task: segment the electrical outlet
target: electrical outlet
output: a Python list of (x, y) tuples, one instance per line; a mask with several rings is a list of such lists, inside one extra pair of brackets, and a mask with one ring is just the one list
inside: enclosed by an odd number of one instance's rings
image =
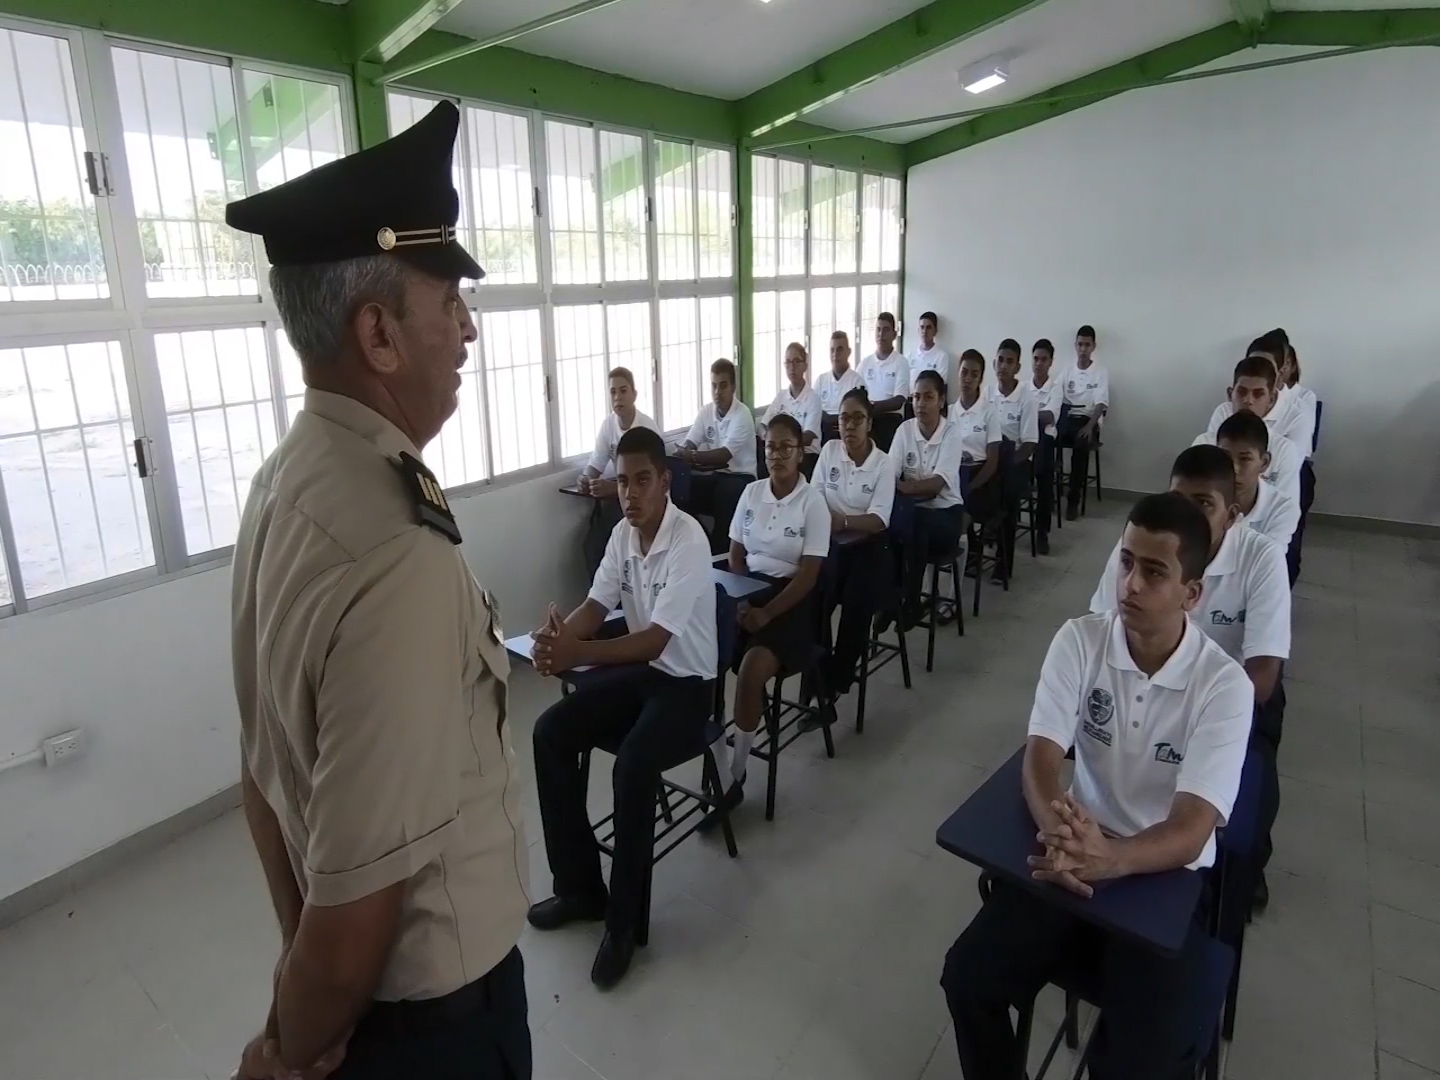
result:
[(83, 729), (75, 729), (45, 739), (42, 745), (47, 766), (52, 767), (64, 764), (79, 756), (85, 749), (85, 737)]

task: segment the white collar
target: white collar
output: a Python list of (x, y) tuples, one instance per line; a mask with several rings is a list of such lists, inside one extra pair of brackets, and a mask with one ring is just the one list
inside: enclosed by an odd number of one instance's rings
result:
[(863, 473), (869, 472), (879, 468), (884, 452), (880, 450), (872, 438), (869, 444), (869, 452), (862, 464), (856, 465), (845, 448), (841, 439), (832, 440), (840, 447), (839, 453), (842, 459), (847, 462), (857, 471)]
[(1205, 572), (1205, 577), (1220, 576), (1234, 573), (1238, 564), (1238, 548), (1241, 542), (1240, 535), (1240, 525), (1238, 521), (1228, 529), (1220, 547), (1214, 557), (1207, 566)]
[(1017, 379), (1015, 390), (1008, 395), (1002, 392), (998, 380), (992, 384), (992, 390), (996, 398), (1003, 401), (1011, 401), (1023, 391), (1025, 384), (1023, 381)]
[(787, 384), (785, 392), (789, 400), (794, 401), (798, 401), (812, 392), (812, 387), (807, 383), (802, 389), (799, 394), (796, 394), (791, 387)]
[(1242, 516), (1242, 521), (1249, 520), (1261, 515), (1263, 511), (1267, 510), (1276, 493), (1275, 487), (1261, 477), (1258, 483), (1256, 501), (1250, 512)]
[(784, 506), (788, 505), (795, 501), (808, 486), (807, 482), (803, 474), (798, 476), (796, 487), (787, 495), (783, 498), (776, 498), (771, 482), (767, 479), (763, 485), (761, 495), (762, 501), (775, 505)]
[[(1192, 625), (1188, 616), (1184, 621), (1181, 640), (1170, 656), (1150, 680), (1153, 684), (1177, 691), (1186, 689), (1188, 677), (1198, 653), (1203, 646), (1203, 633)], [(1123, 623), (1118, 611), (1113, 614), (1110, 638), (1107, 649), (1107, 664), (1117, 669), (1143, 674), (1134, 662), (1129, 649)]]
[[(682, 513), (671, 499), (667, 497), (666, 506), (659, 528), (648, 552), (642, 553), (642, 557), (647, 558), (666, 551), (671, 546), (678, 526), (678, 520)], [(626, 525), (631, 531), (631, 539), (637, 552), (642, 551), (638, 527), (631, 525), (626, 519)]]
[(942, 439), (950, 423), (949, 418), (942, 414), (934, 432), (928, 440), (924, 436), (917, 417), (915, 424), (915, 432), (918, 442), (931, 446), (937, 445)]
[(986, 395), (982, 393), (977, 395), (976, 401), (968, 408), (964, 406), (958, 397), (952, 407), (960, 414), (967, 414), (981, 407), (986, 402)]

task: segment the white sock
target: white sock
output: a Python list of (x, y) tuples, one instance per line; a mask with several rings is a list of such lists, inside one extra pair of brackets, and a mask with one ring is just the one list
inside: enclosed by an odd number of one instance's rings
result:
[(727, 736), (723, 734), (709, 747), (716, 764), (717, 774), (723, 785), (725, 777), (729, 775), (731, 758), (730, 757), (731, 750), (726, 740)]
[(756, 731), (746, 732), (736, 728), (735, 733), (734, 756), (731, 762), (732, 779), (737, 783), (744, 780), (746, 773), (746, 766), (751, 749), (756, 739)]

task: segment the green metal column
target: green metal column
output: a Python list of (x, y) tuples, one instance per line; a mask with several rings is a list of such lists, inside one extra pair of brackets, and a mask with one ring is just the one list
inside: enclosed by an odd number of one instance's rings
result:
[(357, 128), (361, 148), (368, 148), (385, 140), (389, 135), (385, 87), (377, 82), (383, 70), (378, 62), (360, 61), (353, 65), (352, 80), (354, 86)]
[(742, 400), (754, 407), (760, 404), (754, 401), (754, 315), (753, 298), (754, 294), (752, 196), (752, 153), (742, 144), (737, 144), (736, 218), (737, 222), (736, 249), (738, 328), (737, 351), (741, 359), (740, 370), (740, 392)]

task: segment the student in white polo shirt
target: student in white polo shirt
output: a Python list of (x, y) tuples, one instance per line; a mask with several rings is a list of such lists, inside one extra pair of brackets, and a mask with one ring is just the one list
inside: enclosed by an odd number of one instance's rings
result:
[(727, 768), (733, 780), (723, 799), (729, 809), (741, 803), (747, 762), (763, 714), (766, 684), (782, 670), (805, 674), (818, 631), (819, 575), (830, 545), (830, 515), (822, 495), (800, 473), (803, 433), (795, 418), (782, 414), (769, 423), (765, 447), (769, 476), (751, 484), (744, 490), (730, 526), (729, 571), (763, 580), (772, 587), (757, 600), (740, 604), (740, 628), (736, 646), (737, 678), (732, 715), (735, 725), (733, 757), (728, 757), (724, 738), (713, 745), (724, 778)]
[[(1227, 400), (1216, 406), (1207, 424), (1206, 433), (1213, 438), (1222, 422), (1235, 412), (1248, 409), (1262, 416), (1275, 435), (1287, 438), (1292, 445), (1296, 461), (1303, 461), (1310, 451), (1314, 435), (1313, 415), (1304, 408), (1301, 399), (1286, 389), (1280, 379), (1281, 364), (1274, 359), (1273, 352), (1284, 353), (1278, 341), (1261, 338), (1251, 344), (1245, 360), (1236, 366), (1231, 388), (1227, 392)], [(1264, 363), (1270, 363), (1271, 372), (1264, 372)], [(1273, 379), (1266, 381), (1266, 374), (1273, 374)]]
[(1300, 517), (1299, 508), (1264, 479), (1263, 474), (1268, 467), (1270, 431), (1262, 419), (1249, 412), (1242, 411), (1229, 417), (1221, 424), (1217, 434), (1217, 445), (1228, 453), (1235, 465), (1237, 485), (1237, 503), (1243, 524), (1267, 537), (1283, 549), (1288, 549)]
[(1048, 338), (1040, 338), (1032, 348), (1032, 374), (1027, 384), (1036, 401), (1039, 442), (1035, 456), (1036, 508), (1036, 544), (1039, 554), (1049, 554), (1049, 531), (1054, 509), (1054, 474), (1056, 451), (1057, 420), (1061, 411), (1061, 379), (1053, 373), (1054, 345)]
[[(1206, 567), (1202, 601), (1191, 614), (1203, 631), (1244, 667), (1254, 686), (1256, 709), (1251, 742), (1264, 761), (1257, 826), (1258, 850), (1255, 907), (1261, 910), (1269, 901), (1262, 871), (1271, 854), (1270, 831), (1279, 809), (1278, 748), (1281, 739), (1285, 701), (1282, 677), (1291, 642), (1291, 599), (1283, 550), (1257, 531), (1239, 526), (1234, 465), (1228, 454), (1216, 447), (1197, 445), (1183, 451), (1172, 466), (1170, 489), (1189, 496), (1203, 510), (1211, 526), (1210, 564)], [(1120, 572), (1120, 550), (1117, 544), (1091, 602), (1092, 611), (1110, 610), (1114, 606), (1115, 582)]]
[(714, 554), (725, 551), (728, 524), (744, 487), (757, 478), (755, 425), (749, 408), (736, 397), (737, 375), (734, 364), (729, 359), (719, 359), (710, 366), (712, 401), (703, 407), (677, 453), (678, 458), (693, 467), (688, 508), (691, 512), (710, 516), (714, 522), (710, 533)]
[(1062, 413), (1057, 422), (1057, 448), (1070, 448), (1072, 452), (1067, 493), (1066, 520), (1077, 520), (1081, 498), (1088, 480), (1089, 460), (1092, 449), (1099, 436), (1100, 426), (1108, 410), (1109, 399), (1108, 374), (1105, 368), (1094, 359), (1096, 336), (1094, 328), (1087, 324), (1078, 329), (1075, 342), (1076, 362), (1066, 372), (1062, 380)]
[(970, 516), (979, 521), (988, 523), (998, 518), (1003, 509), (1002, 479), (1000, 473), (1002, 431), (1000, 415), (983, 388), (986, 361), (978, 350), (968, 349), (962, 354), (959, 366), (960, 390), (955, 403), (948, 411), (949, 423), (958, 430), (961, 449), (961, 484), (965, 506)]
[[(884, 547), (895, 495), (895, 478), (887, 455), (875, 445), (872, 436), (872, 409), (865, 389), (857, 388), (844, 395), (840, 416), (841, 438), (823, 446), (813, 481), (822, 493), (830, 513), (832, 533), (860, 533), (868, 540), (836, 548), (833, 556), (837, 565), (830, 568), (835, 583), (827, 599), (841, 605), (841, 617), (827, 666), (827, 686), (837, 695), (848, 692), (854, 681), (858, 662), (864, 654), (872, 621), (894, 576), (887, 572), (891, 561)], [(833, 605), (823, 613), (827, 622), (833, 613)]]
[(1031, 487), (1032, 464), (1039, 438), (1038, 403), (1029, 383), (1020, 379), (1021, 347), (1014, 338), (1006, 338), (998, 347), (995, 360), (996, 379), (989, 387), (987, 395), (999, 419), (1002, 437), (1006, 444), (1002, 462), (1001, 487), (1004, 503), (1004, 517), (1002, 523), (1003, 550), (1010, 561), (1012, 571), (1021, 501)]
[(783, 414), (793, 416), (801, 425), (805, 456), (802, 468), (808, 478), (813, 472), (815, 457), (820, 448), (822, 408), (820, 398), (816, 390), (809, 385), (809, 361), (805, 347), (796, 341), (787, 346), (784, 359), (784, 367), (788, 385), (779, 391), (757, 426), (757, 433), (763, 439), (768, 425), (775, 416)]
[(633, 373), (626, 367), (616, 367), (607, 374), (611, 410), (602, 421), (591, 456), (577, 479), (578, 490), (595, 498), (582, 545), (587, 571), (593, 574), (598, 568), (611, 533), (622, 517), (616, 494), (615, 466), (617, 448), (622, 435), (635, 427), (659, 431), (655, 420), (638, 411), (636, 387)]
[(946, 383), (949, 395), (949, 403), (953, 404), (958, 393), (958, 367), (955, 358), (935, 341), (938, 330), (938, 317), (933, 311), (925, 311), (920, 317), (918, 323), (919, 347), (908, 359), (912, 396), (915, 382), (923, 371), (932, 370), (940, 374)]
[(815, 386), (817, 395), (820, 399), (822, 412), (821, 442), (838, 438), (838, 416), (842, 399), (853, 388), (863, 385), (858, 371), (850, 365), (851, 348), (848, 336), (844, 331), (837, 330), (832, 333), (829, 346), (830, 368), (817, 377)]
[(902, 625), (908, 628), (918, 622), (924, 573), (930, 560), (940, 558), (960, 548), (965, 532), (965, 512), (959, 484), (962, 449), (959, 427), (944, 415), (947, 389), (938, 373), (925, 371), (917, 381), (913, 401), (915, 416), (901, 424), (888, 455), (894, 476), (896, 493), (916, 501), (911, 527), (895, 536), (902, 553)]
[(875, 330), (876, 351), (863, 360), (859, 369), (861, 381), (869, 394), (876, 415), (875, 440), (882, 450), (888, 450), (903, 416), (904, 407), (912, 386), (911, 375), (906, 357), (895, 347), (897, 328), (894, 315), (889, 312), (882, 312), (876, 317)]
[[(589, 675), (537, 719), (533, 738), (537, 791), (556, 895), (531, 907), (528, 920), (538, 929), (551, 930), (576, 921), (606, 920), (606, 931), (590, 976), (603, 989), (618, 983), (630, 965), (652, 851), (655, 790), (662, 772), (702, 754), (717, 668), (716, 602), (708, 543), (701, 525), (671, 502), (663, 439), (652, 431), (636, 428), (622, 436), (617, 454), (617, 482), (625, 519), (615, 527), (588, 596), (566, 619), (552, 603), (546, 624), (534, 634), (534, 665), (545, 676), (589, 666), (615, 669), (610, 673)], [(597, 746), (614, 752), (614, 852), (608, 897), (587, 809), (579, 755)], [(625, 634), (604, 640), (598, 636), (616, 605), (623, 609)]]
[(1311, 435), (1310, 445), (1304, 448), (1304, 457), (1300, 472), (1300, 517), (1292, 550), (1292, 575), (1297, 578), (1300, 571), (1304, 533), (1309, 511), (1314, 501), (1316, 482), (1313, 458), (1317, 446), (1319, 418), (1319, 400), (1314, 392), (1300, 383), (1300, 364), (1293, 346), (1287, 344), (1285, 360), (1281, 364), (1280, 383), (1289, 390), (1293, 403), (1292, 407), (1305, 413)]
[[(1239, 666), (1197, 628), (1193, 615), (1202, 606), (1210, 538), (1208, 522), (1192, 501), (1172, 492), (1143, 497), (1131, 511), (1121, 542), (1122, 562), (1105, 612), (1070, 620), (1056, 633), (1042, 667), (1031, 713), (1022, 788), (1045, 848), (1029, 860), (1034, 878), (1089, 898), (1100, 881), (1189, 867), (1208, 878), (1215, 859), (1215, 830), (1229, 819), (1240, 784), (1253, 708), (1253, 689)], [(1025, 1053), (1010, 1020), (1010, 1008), (1024, 1008), (1056, 973), (1076, 963), (1098, 962), (1105, 1036), (1092, 1047), (1091, 1071), (1097, 1077), (1179, 1080), (1193, 1076), (1188, 998), (1203, 967), (1208, 903), (1201, 902), (1181, 954), (1173, 959), (1101, 931), (1057, 904), (997, 879), (989, 899), (948, 952), (941, 981), (952, 1018), (962, 1071), (968, 1079), (1021, 1076)], [(1066, 753), (1074, 749), (1074, 777), (1068, 792), (1062, 781)]]

